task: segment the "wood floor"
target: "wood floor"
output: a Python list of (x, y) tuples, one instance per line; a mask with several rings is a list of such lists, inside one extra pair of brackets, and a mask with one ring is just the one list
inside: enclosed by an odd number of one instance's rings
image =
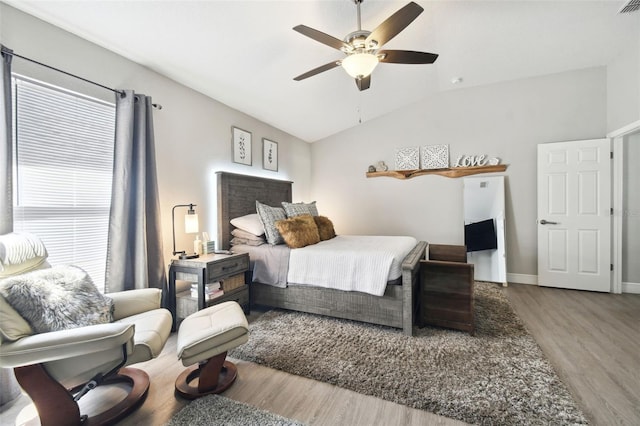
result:
[[(640, 295), (617, 295), (543, 288), (514, 284), (505, 289), (512, 304), (593, 425), (640, 425)], [(462, 423), (382, 400), (250, 363), (236, 360), (239, 372), (239, 380), (223, 395), (311, 425), (453, 425)], [(175, 378), (184, 367), (175, 357), (176, 336), (172, 335), (159, 358), (137, 366), (149, 372), (152, 384), (146, 402), (119, 425), (162, 425), (187, 402), (174, 396), (173, 387)], [(23, 408), (29, 404), (28, 398), (24, 396), (0, 409), (0, 424), (9, 425), (28, 417)]]
[(523, 285), (514, 285), (508, 288), (508, 297), (515, 309), (578, 403), (593, 424), (600, 425), (640, 425), (640, 295), (630, 294), (619, 295), (571, 290), (565, 290)]

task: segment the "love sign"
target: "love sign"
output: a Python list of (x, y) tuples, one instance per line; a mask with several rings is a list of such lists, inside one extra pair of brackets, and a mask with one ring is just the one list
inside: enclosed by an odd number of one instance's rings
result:
[(458, 156), (455, 163), (453, 167), (472, 167), (490, 165), (498, 165), (500, 161), (498, 158), (493, 158), (489, 159), (486, 155), (462, 155)]
[(485, 154), (477, 156), (463, 155), (458, 156), (454, 165), (454, 167), (464, 167), (483, 166), (487, 164), (487, 160)]

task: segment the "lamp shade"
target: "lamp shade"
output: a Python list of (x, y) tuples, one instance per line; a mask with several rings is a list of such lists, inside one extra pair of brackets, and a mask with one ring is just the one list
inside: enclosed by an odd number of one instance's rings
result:
[(354, 78), (363, 78), (369, 76), (373, 71), (379, 62), (378, 57), (370, 53), (354, 53), (343, 59), (341, 65), (350, 76)]
[(199, 231), (199, 225), (198, 214), (196, 213), (188, 213), (185, 217), (185, 233), (198, 233)]
[(172, 209), (172, 228), (173, 250), (173, 256), (178, 254), (180, 259), (191, 259), (199, 257), (198, 253), (188, 254), (184, 251), (176, 251), (175, 224), (175, 209), (182, 207), (188, 207), (187, 215), (186, 213), (185, 218), (185, 233), (199, 233), (199, 225), (198, 216), (195, 212), (195, 204), (181, 204), (175, 205)]

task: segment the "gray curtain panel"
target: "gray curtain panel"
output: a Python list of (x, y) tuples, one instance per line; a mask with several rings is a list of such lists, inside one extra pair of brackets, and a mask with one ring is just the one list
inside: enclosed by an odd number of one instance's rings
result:
[(2, 63), (0, 67), (0, 76), (2, 81), (0, 87), (1, 116), (0, 121), (0, 230), (0, 234), (5, 234), (13, 231), (13, 219), (12, 164), (12, 107), (11, 70), (12, 50), (0, 44), (1, 57)]
[(141, 94), (136, 94), (130, 90), (125, 90), (125, 96), (116, 95), (116, 126), (113, 183), (109, 230), (106, 271), (106, 292), (111, 292), (151, 287), (166, 288), (166, 278), (163, 255), (161, 225), (156, 166), (154, 136), (151, 98)]
[[(0, 234), (6, 234), (13, 231), (13, 210), (12, 187), (12, 137), (11, 70), (12, 50), (0, 44), (1, 59), (0, 72), (1, 83), (0, 88), (0, 204)], [(0, 406), (13, 400), (20, 395), (20, 389), (12, 369), (1, 368), (0, 373)]]

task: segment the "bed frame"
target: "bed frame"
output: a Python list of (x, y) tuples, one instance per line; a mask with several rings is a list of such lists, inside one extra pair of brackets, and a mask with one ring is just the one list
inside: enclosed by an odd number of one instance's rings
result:
[[(389, 326), (402, 329), (405, 334), (412, 335), (417, 308), (417, 291), (419, 280), (420, 260), (425, 259), (427, 243), (420, 241), (405, 258), (402, 264), (401, 285), (387, 285), (384, 296), (376, 296), (360, 292), (350, 292), (310, 286), (291, 286), (283, 288), (257, 283), (250, 284), (250, 304), (260, 305), (318, 314)], [(268, 205), (277, 206), (283, 201), (292, 202), (292, 182), (223, 172), (217, 172), (218, 234), (217, 238), (222, 249), (229, 249), (232, 226), (229, 221), (233, 218), (256, 212), (255, 204), (256, 200)]]

